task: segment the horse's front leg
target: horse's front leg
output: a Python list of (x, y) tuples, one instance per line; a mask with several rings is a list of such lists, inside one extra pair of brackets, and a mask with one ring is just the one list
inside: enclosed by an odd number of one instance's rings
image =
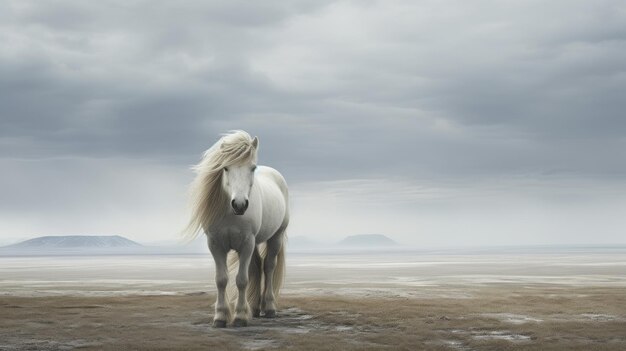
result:
[(228, 281), (228, 272), (226, 260), (227, 258), (227, 251), (219, 245), (212, 243), (211, 238), (209, 238), (209, 247), (215, 262), (216, 271), (215, 278), (217, 289), (217, 300), (215, 306), (215, 310), (213, 326), (217, 328), (224, 328), (230, 319), (231, 313), (228, 300), (226, 302), (226, 289)]
[(250, 308), (246, 296), (246, 292), (249, 280), (248, 272), (251, 259), (255, 244), (255, 239), (253, 235), (249, 235), (244, 241), (238, 251), (239, 255), (239, 266), (238, 273), (236, 277), (236, 283), (238, 290), (238, 297), (235, 312), (235, 318), (233, 324), (236, 327), (243, 327), (248, 325), (248, 321), (250, 318)]

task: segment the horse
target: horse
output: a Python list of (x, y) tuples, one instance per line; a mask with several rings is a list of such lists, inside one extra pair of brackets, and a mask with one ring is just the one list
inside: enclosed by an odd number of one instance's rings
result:
[[(225, 328), (232, 318), (230, 304), (236, 299), (233, 327), (246, 327), (251, 316), (271, 318), (276, 317), (277, 299), (284, 279), (286, 230), (289, 223), (288, 190), (285, 179), (278, 171), (270, 167), (257, 165), (258, 137), (252, 138), (246, 131), (236, 130), (223, 135), (214, 145), (205, 152), (200, 162), (193, 167), (196, 176), (190, 187), (191, 205), (191, 217), (184, 233), (188, 240), (193, 240), (202, 230), (206, 235), (209, 249), (215, 261), (215, 280), (217, 291), (213, 328)], [(229, 278), (236, 271), (236, 297), (229, 299), (227, 288)]]

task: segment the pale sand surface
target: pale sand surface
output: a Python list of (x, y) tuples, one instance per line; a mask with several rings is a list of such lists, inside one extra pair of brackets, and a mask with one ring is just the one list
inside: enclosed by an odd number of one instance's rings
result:
[(0, 350), (143, 349), (218, 349), (249, 350), (294, 348), (322, 350), (369, 349), (496, 350), (626, 350), (626, 256), (622, 251), (607, 251), (582, 252), (495, 254), (398, 253), (333, 255), (293, 254), (288, 257), (288, 275), (277, 319), (254, 319), (248, 328), (218, 330), (211, 328), (214, 293), (212, 258), (204, 255), (169, 256), (19, 257), (0, 257)]

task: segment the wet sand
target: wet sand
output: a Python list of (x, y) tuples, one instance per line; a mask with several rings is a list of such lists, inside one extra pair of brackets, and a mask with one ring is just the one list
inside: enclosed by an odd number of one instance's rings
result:
[(0, 350), (156, 350), (176, 349), (255, 350), (276, 349), (337, 350), (419, 349), (432, 350), (626, 350), (626, 256), (622, 253), (573, 253), (518, 255), (419, 255), (406, 253), (394, 255), (292, 255), (287, 280), (276, 319), (253, 319), (247, 328), (215, 329), (211, 327), (214, 297), (210, 257), (198, 256), (166, 257), (128, 257), (54, 258), (0, 257)]

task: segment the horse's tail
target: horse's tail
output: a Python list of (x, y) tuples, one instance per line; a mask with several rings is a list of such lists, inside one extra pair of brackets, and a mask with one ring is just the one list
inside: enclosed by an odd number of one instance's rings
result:
[(230, 251), (227, 256), (227, 260), (228, 276), (229, 276), (227, 288), (225, 290), (226, 295), (224, 299), (232, 305), (235, 304), (238, 297), (238, 290), (236, 284), (236, 276), (238, 271), (239, 263), (239, 254), (235, 251)]
[(278, 300), (279, 294), (281, 289), (284, 282), (285, 273), (286, 269), (285, 257), (286, 235), (285, 235), (282, 240), (281, 246), (277, 256), (277, 260), (275, 268), (272, 277), (273, 291), (275, 299)]

